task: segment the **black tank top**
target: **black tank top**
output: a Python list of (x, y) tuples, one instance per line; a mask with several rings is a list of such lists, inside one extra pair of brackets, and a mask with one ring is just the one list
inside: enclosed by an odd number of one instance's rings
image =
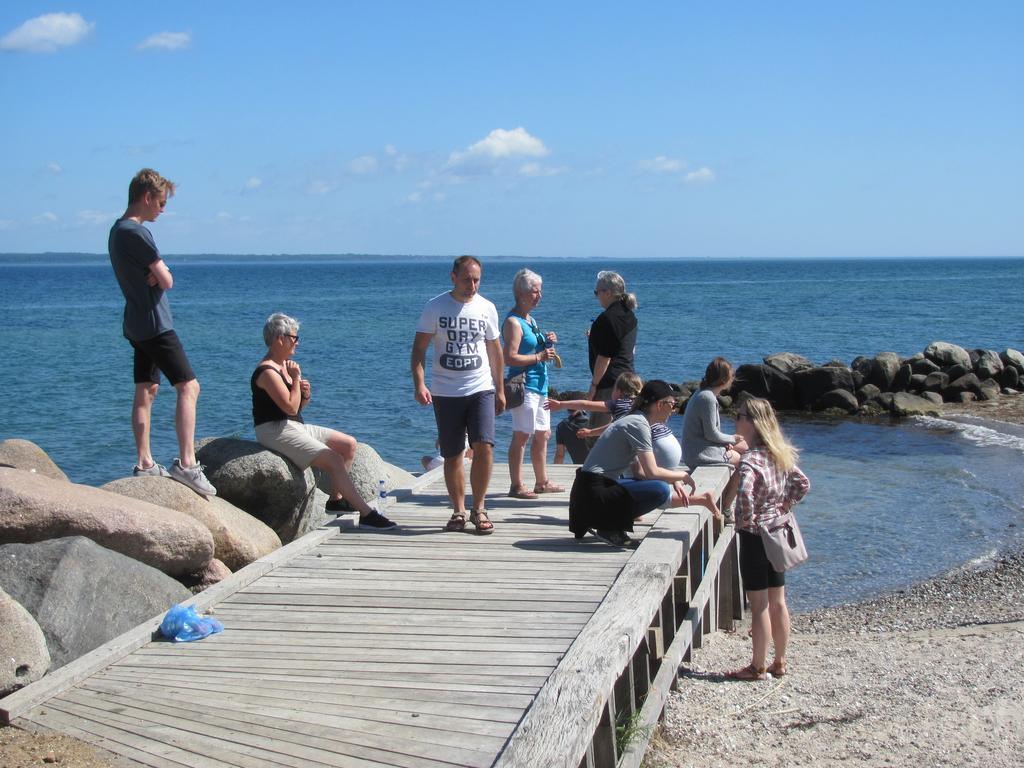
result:
[(257, 380), (263, 371), (271, 370), (277, 373), (288, 387), (287, 379), (281, 371), (269, 365), (261, 365), (256, 368), (251, 377), (250, 384), (252, 392), (252, 412), (255, 425), (284, 420), (290, 420), (303, 423), (301, 412), (293, 416), (284, 413), (265, 390), (258, 386)]

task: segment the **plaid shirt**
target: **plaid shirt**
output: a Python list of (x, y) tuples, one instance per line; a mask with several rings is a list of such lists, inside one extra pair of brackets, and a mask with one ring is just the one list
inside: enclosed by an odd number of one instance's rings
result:
[(775, 519), (786, 513), (807, 494), (810, 487), (809, 480), (799, 468), (795, 466), (789, 473), (784, 473), (777, 468), (770, 455), (762, 449), (753, 449), (743, 454), (739, 469), (739, 481), (736, 503), (736, 529), (757, 533), (761, 525), (769, 524)]

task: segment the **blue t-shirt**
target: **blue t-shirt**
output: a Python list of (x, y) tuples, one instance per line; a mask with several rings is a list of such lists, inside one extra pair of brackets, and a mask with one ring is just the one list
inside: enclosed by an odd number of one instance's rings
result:
[[(545, 340), (535, 322), (529, 322), (523, 317), (510, 313), (505, 318), (512, 317), (519, 321), (522, 331), (522, 337), (517, 352), (521, 355), (531, 355), (543, 352), (546, 347)], [(522, 371), (526, 370), (525, 383), (525, 388), (545, 396), (548, 392), (548, 381), (547, 364), (543, 360), (526, 367), (509, 366), (507, 371), (506, 378), (516, 375)]]
[(123, 335), (134, 342), (148, 340), (173, 329), (173, 322), (168, 300), (165, 291), (158, 286), (150, 286), (147, 282), (150, 266), (161, 258), (152, 236), (146, 227), (129, 219), (119, 219), (111, 228), (108, 240), (108, 250), (112, 266), (126, 302), (123, 323)]

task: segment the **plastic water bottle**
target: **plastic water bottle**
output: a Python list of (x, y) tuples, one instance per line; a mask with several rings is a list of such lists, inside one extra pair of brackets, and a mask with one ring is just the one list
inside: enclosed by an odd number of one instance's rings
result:
[(387, 491), (384, 479), (380, 479), (378, 485), (378, 506), (382, 509), (387, 505), (388, 501), (388, 491)]

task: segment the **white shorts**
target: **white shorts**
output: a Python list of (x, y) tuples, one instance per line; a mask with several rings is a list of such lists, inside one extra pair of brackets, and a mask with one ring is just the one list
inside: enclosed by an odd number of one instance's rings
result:
[(511, 410), (514, 431), (531, 434), (550, 430), (550, 412), (543, 407), (548, 397), (528, 389), (524, 392), (524, 400), (523, 404)]
[(329, 450), (326, 441), (334, 430), (290, 420), (272, 421), (255, 426), (256, 439), (261, 445), (284, 455), (302, 470), (307, 469), (322, 451)]

